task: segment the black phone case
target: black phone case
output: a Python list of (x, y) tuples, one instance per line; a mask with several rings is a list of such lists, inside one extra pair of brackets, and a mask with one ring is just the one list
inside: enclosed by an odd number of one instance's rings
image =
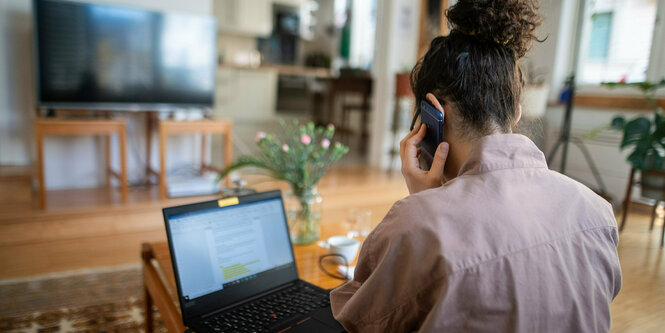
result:
[(429, 170), (431, 166), (438, 145), (443, 141), (443, 117), (442, 113), (427, 101), (422, 101), (420, 106), (421, 110), (421, 123), (425, 124), (427, 128), (425, 136), (423, 140), (420, 144), (421, 151), (420, 160), (420, 167), (424, 170)]

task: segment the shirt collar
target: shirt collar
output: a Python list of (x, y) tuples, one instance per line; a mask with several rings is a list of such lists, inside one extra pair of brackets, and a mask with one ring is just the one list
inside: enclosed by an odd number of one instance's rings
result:
[(482, 137), (473, 147), (467, 160), (460, 169), (458, 176), (466, 174), (476, 174), (505, 169), (530, 168), (548, 168), (544, 155), (532, 141), (525, 136), (518, 134), (496, 134)]

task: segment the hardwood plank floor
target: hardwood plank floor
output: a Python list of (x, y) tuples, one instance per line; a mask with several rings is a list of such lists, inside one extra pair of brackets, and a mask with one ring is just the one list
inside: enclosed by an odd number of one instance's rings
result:
[(626, 227), (620, 236), (619, 253), (623, 278), (621, 291), (611, 306), (611, 311), (613, 322), (612, 332), (665, 332), (665, 249), (660, 248), (660, 236), (663, 226), (662, 218), (657, 221), (652, 232), (648, 230), (650, 218), (649, 214), (632, 214), (628, 216)]
[[(39, 210), (35, 202), (17, 202), (13, 199), (0, 202), (0, 263), (0, 279), (23, 277), (68, 270), (139, 262), (139, 251), (141, 242), (165, 240), (165, 235), (161, 208), (176, 205), (212, 199), (217, 196), (180, 198), (159, 201), (156, 186), (133, 188), (129, 194), (129, 203), (122, 204), (117, 190), (104, 188), (55, 191), (48, 191), (48, 205), (45, 211)], [(407, 195), (407, 190), (399, 174), (377, 170), (353, 168), (339, 168), (334, 170), (320, 182), (319, 188), (324, 200), (323, 223), (332, 223), (346, 220), (350, 207), (358, 207), (372, 210), (372, 223), (377, 224), (391, 207), (393, 202)], [(278, 188), (287, 191), (288, 185), (263, 176), (249, 177), (251, 187), (264, 191)], [(2, 185), (0, 193), (6, 189)]]
[[(121, 204), (118, 190), (108, 189), (97, 189), (54, 191), (49, 192), (49, 205), (46, 211), (38, 210), (34, 202), (27, 201), (25, 188), (17, 181), (8, 186), (0, 185), (0, 279), (18, 278), (56, 272), (94, 267), (139, 263), (139, 246), (141, 242), (165, 240), (161, 211), (163, 207), (210, 199), (214, 196), (158, 200), (156, 187), (140, 187), (131, 189), (129, 203)], [(619, 253), (623, 272), (623, 289), (611, 307), (613, 319), (612, 332), (661, 332), (665, 324), (665, 275), (664, 250), (658, 246), (663, 223), (659, 218), (653, 231), (648, 230), (649, 219), (648, 212), (637, 209), (629, 215), (627, 227), (620, 237)], [(378, 224), (394, 202), (409, 194), (399, 173), (390, 173), (369, 168), (335, 168), (320, 183), (319, 190), (324, 199), (323, 223), (337, 223), (346, 219), (350, 208), (355, 207), (372, 210), (372, 225)], [(250, 186), (262, 191), (277, 188), (287, 191), (288, 185), (259, 176), (249, 178)]]

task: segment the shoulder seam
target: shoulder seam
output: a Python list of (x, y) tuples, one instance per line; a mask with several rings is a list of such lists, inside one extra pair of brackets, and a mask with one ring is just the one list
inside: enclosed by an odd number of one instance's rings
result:
[(453, 268), (450, 272), (451, 276), (455, 274), (460, 272), (464, 272), (477, 267), (483, 264), (505, 258), (506, 257), (532, 249), (541, 247), (550, 244), (558, 242), (571, 236), (576, 236), (591, 231), (595, 231), (603, 229), (617, 229), (613, 226), (596, 226), (583, 229), (577, 231), (562, 235), (561, 237), (551, 239), (545, 242), (538, 243), (521, 249), (504, 253), (485, 260), (483, 260), (458, 268)]

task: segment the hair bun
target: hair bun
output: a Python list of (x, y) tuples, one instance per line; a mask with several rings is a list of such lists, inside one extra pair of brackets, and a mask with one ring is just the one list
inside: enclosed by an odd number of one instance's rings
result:
[(461, 33), (472, 36), (483, 42), (498, 44), (515, 52), (518, 59), (524, 56), (531, 46), (533, 38), (538, 40), (534, 32), (543, 20), (538, 13), (538, 4), (531, 0), (460, 0), (446, 12), (450, 26)]

